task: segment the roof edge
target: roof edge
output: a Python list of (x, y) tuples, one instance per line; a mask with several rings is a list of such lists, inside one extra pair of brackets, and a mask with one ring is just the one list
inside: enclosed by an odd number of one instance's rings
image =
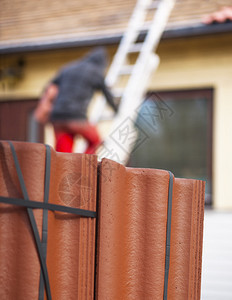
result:
[[(30, 41), (23, 43), (8, 44), (4, 45), (0, 45), (0, 54), (14, 54), (19, 53), (41, 51), (52, 50), (56, 50), (79, 47), (83, 47), (103, 45), (110, 45), (119, 43), (124, 33), (119, 33), (111, 34), (108, 33), (106, 34), (89, 36), (82, 38), (79, 37), (75, 38), (64, 39), (43, 41)], [(186, 38), (207, 35), (226, 33), (232, 31), (232, 21), (231, 23), (213, 24), (207, 25), (200, 23), (195, 25), (178, 27), (166, 29), (163, 34), (161, 39), (164, 40), (182, 38)], [(139, 40), (143, 40), (146, 34), (147, 30), (145, 30), (140, 33)]]

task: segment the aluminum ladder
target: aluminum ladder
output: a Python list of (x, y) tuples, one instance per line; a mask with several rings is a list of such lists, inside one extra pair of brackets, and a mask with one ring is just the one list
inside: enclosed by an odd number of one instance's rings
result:
[[(113, 119), (112, 126), (109, 134), (106, 138), (103, 146), (99, 149), (98, 154), (101, 158), (105, 157), (116, 161), (125, 165), (136, 140), (137, 136), (133, 128), (138, 112), (138, 107), (142, 104), (146, 90), (150, 75), (158, 66), (159, 62), (159, 58), (155, 52), (168, 20), (170, 14), (175, 3), (175, 0), (138, 0), (133, 12), (127, 28), (122, 38), (117, 51), (114, 57), (105, 79), (107, 85), (112, 88), (113, 93), (121, 97), (118, 113)], [(95, 104), (89, 119), (91, 122), (96, 124), (101, 119), (106, 103), (105, 97), (97, 97)], [(129, 77), (126, 85), (122, 90), (114, 89), (121, 77), (126, 75)], [(127, 64), (130, 53), (137, 54), (137, 58), (133, 64)], [(138, 42), (139, 35), (145, 28), (147, 32), (143, 42)], [(145, 22), (148, 14), (152, 15), (149, 22)]]

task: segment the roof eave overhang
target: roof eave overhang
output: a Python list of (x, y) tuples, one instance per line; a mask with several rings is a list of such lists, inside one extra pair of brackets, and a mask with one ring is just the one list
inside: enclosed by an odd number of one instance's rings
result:
[[(29, 52), (40, 51), (53, 50), (66, 49), (70, 48), (94, 46), (103, 45), (109, 45), (118, 44), (122, 37), (122, 33), (95, 35), (83, 37), (82, 38), (78, 37), (55, 39), (30, 41), (22, 43), (6, 44), (0, 45), (0, 54), (22, 53)], [(231, 23), (215, 24), (208, 25), (200, 24), (170, 28), (165, 30), (162, 36), (162, 40), (185, 38), (225, 33), (232, 32), (232, 21)], [(147, 31), (145, 30), (139, 35), (139, 40), (143, 40), (145, 36)]]

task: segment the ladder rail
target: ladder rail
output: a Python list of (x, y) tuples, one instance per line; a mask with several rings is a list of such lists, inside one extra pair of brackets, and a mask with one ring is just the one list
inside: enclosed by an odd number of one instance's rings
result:
[(152, 1), (153, 0), (139, 0), (136, 5), (131, 18), (128, 24), (128, 25), (127, 29), (120, 42), (117, 52), (114, 57), (108, 72), (105, 80), (106, 80), (107, 85), (112, 86), (114, 85), (120, 70), (121, 66), (124, 64), (127, 54), (132, 43), (135, 42), (138, 36), (139, 32), (139, 30), (145, 18), (146, 14), (146, 9)]
[[(142, 77), (143, 77), (146, 72), (146, 65), (149, 64), (149, 59), (151, 59), (151, 54), (157, 47), (159, 41), (168, 19), (170, 13), (174, 5), (174, 0), (164, 0), (160, 4), (159, 8), (154, 16), (150, 29), (146, 37), (144, 42), (140, 53), (136, 63), (134, 67), (133, 72), (124, 91), (124, 93), (121, 101), (120, 110), (124, 109), (123, 107), (128, 98), (130, 98), (130, 95), (136, 87), (138, 90), (138, 86), (142, 86), (145, 81)], [(134, 105), (130, 102), (130, 108), (139, 104), (137, 103)], [(168, 5), (168, 10), (166, 9), (166, 5)], [(146, 86), (142, 87), (146, 89)]]
[(155, 51), (157, 47), (167, 23), (171, 12), (174, 6), (175, 2), (175, 0), (164, 0), (160, 2), (159, 7), (152, 21), (150, 30), (149, 30), (142, 48), (141, 51), (143, 53), (147, 53), (153, 51)]
[[(105, 81), (108, 87), (112, 87), (115, 83), (118, 77), (121, 68), (124, 63), (132, 43), (136, 41), (139, 33), (139, 29), (146, 16), (146, 10), (152, 2), (152, 0), (138, 0), (138, 1), (134, 10), (126, 31), (121, 40), (117, 51), (114, 57), (106, 76)], [(99, 120), (106, 104), (106, 100), (104, 96), (100, 96), (95, 100), (94, 109), (94, 113), (90, 115), (89, 119), (91, 123), (96, 124)]]
[[(133, 128), (135, 121), (137, 117), (138, 108), (141, 103), (140, 100), (143, 97), (144, 89), (152, 71), (158, 67), (159, 63), (159, 58), (157, 55), (153, 55), (151, 60), (149, 60), (149, 64), (146, 67), (146, 71), (143, 85), (138, 88), (132, 93), (128, 92), (128, 96), (124, 96), (126, 97), (130, 96), (131, 101), (124, 101), (121, 108), (115, 118), (111, 127), (110, 133), (106, 139), (104, 143), (104, 148), (111, 149), (110, 158), (115, 160), (120, 163), (126, 164), (129, 154), (132, 150), (137, 137), (136, 131), (133, 131), (133, 141), (130, 136), (130, 138), (124, 140), (123, 145), (120, 146), (113, 138), (112, 140), (112, 135), (120, 135), (120, 131), (123, 130), (124, 122), (126, 119), (126, 126), (129, 128)], [(130, 112), (130, 114), (127, 113)]]
[[(124, 65), (128, 54), (137, 51), (139, 54), (131, 72), (131, 74), (124, 90), (118, 112), (113, 121), (111, 128), (110, 133), (106, 139), (104, 145), (105, 149), (110, 149), (110, 155), (104, 156), (113, 159), (112, 152), (115, 156), (114, 160), (125, 164), (129, 155), (136, 140), (136, 134), (134, 134), (133, 138), (125, 142), (122, 148), (119, 142), (115, 138), (115, 134), (119, 136), (121, 132), (116, 133), (117, 129), (120, 131), (120, 124), (124, 124), (124, 119), (129, 123), (126, 125), (132, 128), (138, 112), (138, 108), (142, 103), (144, 94), (151, 74), (159, 65), (159, 58), (154, 52), (157, 47), (168, 20), (170, 14), (176, 0), (160, 0), (151, 23), (150, 24), (145, 38), (143, 43), (139, 43), (139, 46), (135, 44), (138, 37), (147, 12), (151, 6), (155, 6), (153, 0), (138, 0), (138, 1), (133, 13), (126, 32), (121, 41), (117, 52), (113, 60), (106, 77), (106, 84), (112, 87), (124, 69), (129, 71), (129, 67)], [(106, 101), (104, 97), (100, 97), (94, 111), (95, 117), (91, 117), (90, 121), (97, 122), (104, 108)]]

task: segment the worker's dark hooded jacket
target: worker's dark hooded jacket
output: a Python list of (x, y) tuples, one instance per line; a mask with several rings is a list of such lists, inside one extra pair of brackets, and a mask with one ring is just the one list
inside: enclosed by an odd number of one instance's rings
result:
[(100, 90), (102, 91), (111, 107), (116, 111), (112, 96), (108, 89), (106, 87), (104, 81), (104, 73), (106, 65), (106, 52), (101, 48), (92, 52), (83, 59), (67, 65), (61, 70), (53, 82), (58, 85), (59, 91), (57, 98), (55, 101), (51, 116), (51, 121), (62, 120), (86, 119), (87, 109), (93, 95), (96, 90)]

